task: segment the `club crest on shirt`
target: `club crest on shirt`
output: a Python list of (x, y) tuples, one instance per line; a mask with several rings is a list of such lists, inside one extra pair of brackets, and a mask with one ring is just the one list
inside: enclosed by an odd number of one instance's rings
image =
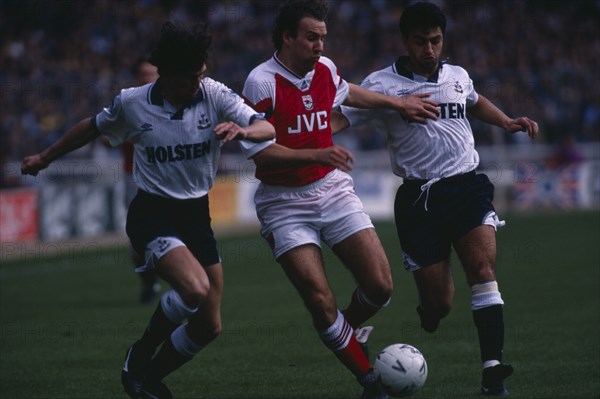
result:
[(198, 120), (198, 124), (197, 128), (200, 129), (206, 129), (210, 127), (211, 126), (211, 122), (206, 115), (202, 113), (200, 116), (200, 119)]
[(454, 90), (458, 93), (462, 94), (463, 92), (463, 91), (462, 87), (458, 81), (456, 81), (454, 86)]
[(313, 100), (310, 94), (308, 95), (303, 95), (302, 97), (302, 101), (305, 108), (305, 109), (310, 111), (311, 110), (314, 108)]

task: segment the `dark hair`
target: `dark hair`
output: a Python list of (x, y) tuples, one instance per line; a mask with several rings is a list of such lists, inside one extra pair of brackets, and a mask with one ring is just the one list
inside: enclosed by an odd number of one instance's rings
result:
[(287, 31), (292, 37), (296, 37), (298, 30), (298, 25), (301, 19), (305, 17), (313, 18), (319, 21), (325, 21), (328, 13), (328, 3), (324, 0), (287, 0), (281, 7), (275, 19), (272, 35), (272, 40), (276, 49), (280, 50), (283, 44), (283, 33)]
[(188, 29), (176, 25), (171, 22), (166, 22), (162, 26), (159, 40), (148, 61), (157, 67), (159, 74), (168, 74), (197, 71), (201, 70), (208, 57), (208, 50), (212, 41), (212, 37), (208, 34), (206, 24), (200, 24)]
[(399, 22), (400, 31), (405, 38), (408, 38), (413, 31), (418, 30), (427, 30), (439, 27), (443, 33), (445, 33), (446, 23), (446, 17), (438, 6), (432, 3), (423, 2), (419, 2), (413, 4), (404, 10), (400, 19)]

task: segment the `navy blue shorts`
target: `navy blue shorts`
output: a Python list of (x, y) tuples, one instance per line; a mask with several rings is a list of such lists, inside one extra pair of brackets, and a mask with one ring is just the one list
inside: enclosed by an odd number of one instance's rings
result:
[(217, 246), (211, 224), (208, 199), (207, 195), (201, 198), (184, 200), (161, 197), (146, 192), (139, 189), (137, 194), (130, 205), (127, 218), (126, 231), (135, 250), (143, 259), (148, 243), (159, 237), (176, 237), (181, 240), (203, 266), (209, 266), (220, 262)]
[(421, 187), (427, 180), (405, 180), (398, 190), (396, 195), (394, 208), (396, 227), (404, 255), (406, 269), (413, 271), (448, 259), (450, 255), (452, 242), (460, 238), (473, 229), (483, 224), (487, 217), (496, 213), (492, 203), (494, 194), (494, 186), (485, 174), (476, 174), (475, 171), (443, 179), (431, 185), (429, 192), (421, 191)]

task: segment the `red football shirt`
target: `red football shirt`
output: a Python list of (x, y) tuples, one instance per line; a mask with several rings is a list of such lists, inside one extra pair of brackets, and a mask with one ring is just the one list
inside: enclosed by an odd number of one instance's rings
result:
[[(322, 57), (313, 70), (303, 77), (297, 75), (280, 62), (275, 54), (271, 59), (255, 68), (246, 81), (243, 94), (249, 103), (259, 112), (265, 112), (267, 119), (275, 126), (277, 143), (293, 149), (316, 148), (326, 148), (333, 145), (330, 123), (331, 110), (345, 100), (349, 91), (348, 84), (339, 76), (336, 66), (327, 57)], [(315, 164), (295, 167), (268, 168), (257, 166), (256, 177), (266, 184), (286, 186), (301, 186), (309, 184), (323, 177), (334, 168)]]

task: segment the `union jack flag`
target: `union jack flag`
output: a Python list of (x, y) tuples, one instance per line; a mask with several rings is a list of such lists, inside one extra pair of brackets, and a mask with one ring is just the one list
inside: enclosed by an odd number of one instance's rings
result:
[(534, 209), (538, 210), (545, 209), (572, 209), (582, 205), (582, 176), (581, 169), (579, 164), (572, 164), (550, 169), (545, 167), (540, 163), (522, 163), (517, 165), (513, 187), (513, 196), (514, 204), (517, 209)]

